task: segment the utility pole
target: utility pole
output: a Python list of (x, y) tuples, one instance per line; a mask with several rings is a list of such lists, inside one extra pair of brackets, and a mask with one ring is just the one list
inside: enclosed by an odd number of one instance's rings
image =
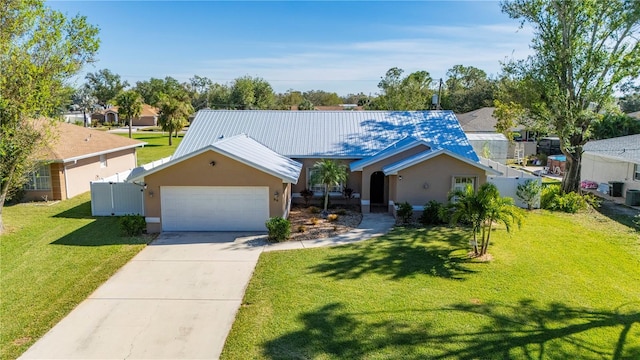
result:
[(436, 109), (439, 110), (441, 109), (440, 103), (441, 101), (441, 94), (443, 82), (441, 77), (439, 80), (438, 98), (437, 101)]

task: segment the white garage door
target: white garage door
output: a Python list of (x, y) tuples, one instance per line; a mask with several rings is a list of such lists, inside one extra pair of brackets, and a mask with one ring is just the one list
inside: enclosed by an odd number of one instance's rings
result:
[(265, 222), (269, 216), (269, 206), (268, 187), (161, 187), (161, 203), (162, 225), (163, 231), (266, 231)]

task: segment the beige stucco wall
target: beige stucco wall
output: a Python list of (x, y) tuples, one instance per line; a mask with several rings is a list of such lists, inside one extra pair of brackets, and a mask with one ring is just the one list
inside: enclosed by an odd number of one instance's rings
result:
[(452, 187), (453, 178), (458, 176), (467, 177), (477, 177), (476, 187), (486, 183), (486, 175), (484, 170), (471, 165), (445, 154), (441, 154), (433, 158), (403, 170), (399, 171), (397, 176), (391, 176), (391, 184), (395, 183), (395, 197), (390, 198), (395, 204), (407, 202), (414, 206), (422, 206), (432, 199), (442, 203), (447, 202), (447, 196)]
[(156, 126), (157, 124), (157, 117), (153, 116), (143, 116), (138, 118), (134, 118), (132, 122), (132, 126)]
[(107, 161), (107, 166), (103, 168), (100, 164), (100, 156), (96, 156), (76, 161), (78, 162), (58, 163), (50, 163), (51, 182), (52, 188), (49, 190), (26, 191), (24, 199), (27, 201), (42, 201), (44, 195), (49, 200), (64, 200), (86, 192), (90, 190), (90, 182), (113, 175), (119, 172), (125, 171), (136, 167), (136, 160), (135, 149), (129, 149), (107, 154), (105, 154)]
[(119, 172), (125, 171), (136, 167), (136, 162), (135, 149), (128, 149), (112, 153), (105, 154), (107, 162), (107, 167), (101, 167), (100, 160), (100, 156), (88, 158), (64, 164), (64, 171), (67, 184), (66, 187), (67, 199), (90, 190), (90, 182), (103, 178), (111, 176)]
[[(145, 193), (145, 217), (161, 219), (161, 186), (268, 186), (270, 197), (269, 217), (283, 216), (285, 212), (287, 201), (290, 191), (288, 186), (283, 186), (282, 179), (276, 177), (212, 151), (204, 153), (183, 161), (145, 177), (144, 181), (148, 187)], [(147, 232), (161, 232), (162, 226), (161, 222), (147, 224)], [(274, 199), (275, 192), (279, 192), (278, 201)], [(215, 167), (209, 164), (215, 160)], [(149, 196), (152, 191), (153, 196)]]
[(584, 153), (582, 157), (581, 180), (587, 180), (594, 181), (598, 183), (607, 183), (610, 181), (616, 181), (623, 182), (622, 196), (626, 198), (626, 190), (633, 189), (640, 190), (640, 181), (633, 180), (634, 170), (634, 163), (624, 162), (603, 157), (588, 153)]
[[(362, 185), (361, 199), (366, 200), (370, 200), (370, 182), (372, 174), (377, 171), (382, 171), (382, 168), (390, 164), (393, 164), (413, 155), (423, 152), (429, 149), (426, 145), (419, 145), (415, 147), (373, 164), (364, 168), (361, 173)], [(385, 185), (384, 204), (388, 202), (390, 196), (389, 191), (390, 186), (388, 176), (385, 179)]]

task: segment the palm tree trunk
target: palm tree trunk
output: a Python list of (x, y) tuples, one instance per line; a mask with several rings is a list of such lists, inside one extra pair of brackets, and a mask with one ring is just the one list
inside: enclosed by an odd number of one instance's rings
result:
[(328, 205), (328, 196), (329, 198), (328, 186), (329, 185), (325, 184), (325, 192), (324, 207), (324, 211), (327, 211)]

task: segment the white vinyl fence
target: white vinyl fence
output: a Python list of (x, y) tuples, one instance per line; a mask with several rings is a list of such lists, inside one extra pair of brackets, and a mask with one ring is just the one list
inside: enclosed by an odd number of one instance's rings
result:
[[(526, 183), (528, 181), (535, 181), (541, 184), (542, 180), (540, 177), (524, 171), (512, 168), (488, 159), (480, 158), (481, 163), (503, 173), (501, 176), (488, 176), (487, 181), (494, 184), (498, 189), (502, 197), (509, 197), (513, 198), (516, 205), (522, 208), (527, 208), (526, 204), (520, 200), (516, 194), (518, 185)], [(540, 205), (538, 200), (538, 203), (533, 206), (538, 209)]]
[(90, 186), (91, 190), (91, 198), (92, 216), (118, 216), (130, 214), (144, 215), (144, 188), (138, 184), (130, 183), (102, 181), (100, 182), (92, 182)]

